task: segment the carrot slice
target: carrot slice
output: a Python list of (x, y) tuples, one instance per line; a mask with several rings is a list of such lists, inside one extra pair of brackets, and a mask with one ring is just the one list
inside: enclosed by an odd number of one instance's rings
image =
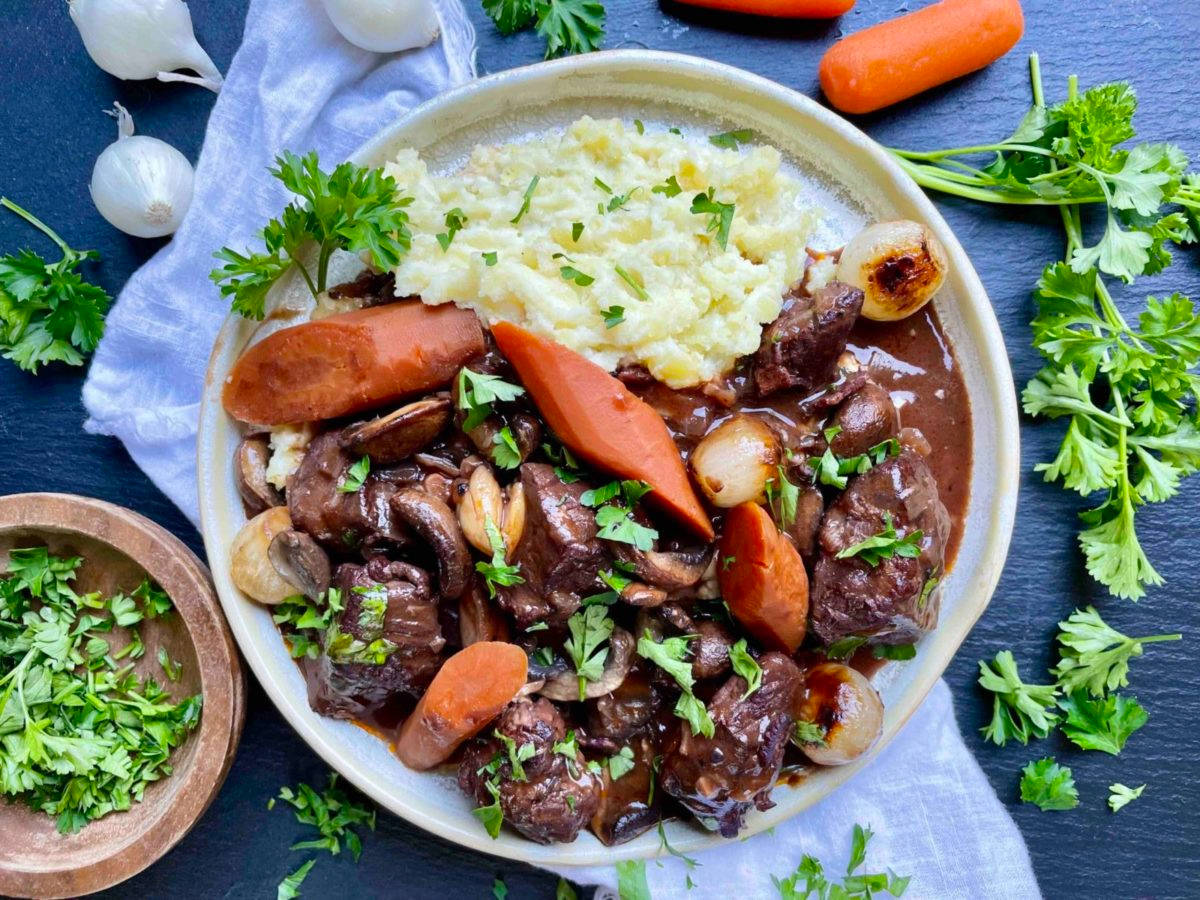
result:
[(828, 100), (839, 110), (851, 113), (872, 112), (989, 65), (1012, 49), (1023, 34), (1024, 22), (1019, 0), (942, 0), (918, 11), (866, 28), (835, 43), (825, 54), (820, 65), (820, 84)]
[(755, 637), (766, 646), (792, 653), (800, 646), (806, 634), (809, 603), (808, 577), (799, 553), (779, 531), (768, 513), (759, 505), (749, 502), (735, 507), (726, 515), (720, 546), (718, 578), (722, 593), (734, 617)]
[(265, 425), (297, 423), (337, 417), (393, 402), (405, 396), (431, 390), (447, 384), (466, 361), (485, 352), (482, 326), (475, 313), (447, 304), (430, 307), (418, 301), (404, 301), (341, 314), (280, 330), (247, 349), (237, 361), (223, 389), (223, 404), (229, 414), (241, 421)]
[(640, 479), (654, 488), (646, 500), (674, 518), (705, 541), (714, 537), (711, 521), (697, 498), (678, 451), (662, 418), (611, 374), (569, 348), (507, 322), (496, 322), (491, 329), (497, 344), (519, 374), (521, 380), (548, 425), (572, 452), (595, 467), (623, 479)]
[(812, 19), (834, 18), (850, 10), (855, 5), (855, 0), (680, 0), (682, 4), (744, 14), (781, 18)]
[(526, 682), (528, 660), (524, 650), (514, 644), (485, 641), (469, 645), (446, 660), (412, 713), (400, 728), (394, 750), (405, 765), (418, 770), (429, 769), (448, 759), (462, 742), (482, 731), (517, 694)]

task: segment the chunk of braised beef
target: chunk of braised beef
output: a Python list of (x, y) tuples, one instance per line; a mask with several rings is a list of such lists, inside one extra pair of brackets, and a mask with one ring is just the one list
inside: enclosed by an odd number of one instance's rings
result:
[[(343, 610), (336, 618), (337, 632), (344, 636), (332, 647), (326, 634), (323, 651), (309, 680), (309, 703), (318, 714), (339, 718), (358, 718), (375, 710), (395, 694), (421, 695), (441, 665), (441, 652), (445, 643), (428, 574), (416, 566), (375, 556), (364, 565), (345, 563), (338, 568), (334, 581), (342, 599)], [(382, 662), (377, 662), (362, 650), (377, 640), (388, 642), (389, 650)]]
[(793, 724), (793, 702), (802, 681), (801, 671), (791, 659), (778, 652), (767, 652), (758, 660), (762, 670), (761, 687), (746, 697), (747, 683), (739, 676), (731, 676), (707, 704), (715, 726), (713, 738), (693, 734), (690, 725), (680, 719), (672, 723), (664, 742), (660, 784), (664, 791), (674, 797), (704, 825), (726, 837), (736, 837), (745, 815), (752, 805), (761, 810), (774, 806), (768, 797), (780, 770)]
[(848, 336), (861, 310), (864, 297), (862, 290), (835, 280), (810, 294), (797, 286), (785, 294), (785, 306), (778, 318), (764, 329), (760, 347), (754, 356), (753, 379), (759, 396), (766, 396), (784, 389), (795, 389), (809, 394), (833, 380), (837, 359), (845, 349)]
[[(811, 628), (826, 645), (853, 635), (876, 643), (899, 644), (913, 642), (936, 625), (940, 598), (932, 579), (941, 577), (951, 521), (928, 465), (920, 455), (906, 448), (898, 455), (851, 479), (845, 491), (831, 504), (822, 523), (819, 537), (820, 555), (815, 566), (811, 594)], [(857, 555), (839, 559), (836, 554), (884, 530), (885, 514), (890, 517), (899, 538), (920, 529), (919, 557), (895, 555), (872, 565)]]
[(830, 442), (830, 447), (838, 457), (850, 457), (865, 453), (873, 447), (891, 438), (897, 437), (900, 432), (900, 417), (888, 391), (874, 381), (867, 381), (863, 386), (842, 403), (835, 413), (830, 424), (839, 429)]
[(394, 273), (390, 271), (380, 273), (367, 269), (352, 281), (341, 283), (330, 288), (328, 293), (331, 299), (337, 300), (350, 299), (362, 301), (364, 307), (396, 302)]
[[(554, 749), (555, 744), (563, 741), (568, 731), (560, 711), (549, 700), (521, 698), (508, 704), (493, 727), (519, 748), (529, 743), (534, 750), (522, 764), (524, 780), (514, 773), (505, 745), (489, 731), (487, 737), (472, 742), (464, 752), (458, 771), (458, 783), (479, 805), (490, 805), (494, 800), (487, 786), (489, 779), (495, 779), (504, 822), (531, 840), (539, 843), (572, 842), (595, 813), (599, 802), (600, 779), (588, 770), (583, 755), (576, 751), (572, 757)], [(494, 774), (488, 770), (494, 759), (498, 762)]]
[(695, 678), (700, 679), (714, 678), (722, 675), (730, 669), (729, 650), (737, 640), (728, 626), (716, 621), (707, 620), (696, 623), (694, 632), (698, 637), (689, 644), (692, 655), (692, 671)]
[(366, 551), (404, 544), (408, 539), (406, 531), (394, 514), (390, 502), (398, 486), (389, 480), (370, 475), (358, 490), (347, 492), (339, 490), (355, 460), (341, 448), (338, 431), (330, 431), (315, 437), (288, 485), (287, 500), (293, 527), (305, 532), (331, 550), (344, 554), (360, 550)]
[(641, 733), (624, 744), (633, 752), (632, 768), (614, 780), (607, 764), (602, 773), (603, 784), (597, 809), (591, 820), (590, 828), (600, 841), (609, 847), (627, 842), (657, 825), (662, 817), (661, 804), (661, 792), (651, 789), (656, 776), (653, 763), (657, 753), (657, 745), (649, 734)]
[(587, 704), (587, 732), (592, 739), (606, 739), (617, 745), (624, 743), (635, 733), (647, 727), (664, 704), (664, 695), (655, 685), (640, 661), (631, 670), (619, 687)]
[(580, 482), (566, 484), (556, 475), (552, 466), (540, 463), (527, 463), (521, 466), (520, 477), (525, 496), (526, 520), (523, 535), (514, 554), (514, 561), (518, 564), (531, 592), (543, 597), (555, 592), (577, 593), (590, 589), (605, 561), (605, 552), (598, 538), (594, 511), (583, 504), (580, 498), (588, 486)]
[(581, 604), (580, 594), (566, 591), (554, 591), (541, 595), (532, 590), (528, 584), (518, 584), (510, 587), (501, 587), (497, 589), (496, 601), (502, 610), (511, 615), (519, 628), (524, 629), (536, 623), (544, 623), (552, 630), (561, 629), (572, 614), (578, 610)]

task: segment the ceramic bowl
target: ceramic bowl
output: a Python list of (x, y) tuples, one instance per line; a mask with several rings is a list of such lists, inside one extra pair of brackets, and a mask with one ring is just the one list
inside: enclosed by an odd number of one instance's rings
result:
[[(973, 407), (973, 466), (964, 538), (955, 566), (945, 581), (941, 624), (920, 645), (915, 661), (889, 666), (876, 679), (887, 705), (883, 734), (875, 752), (888, 744), (923, 699), (989, 601), (1006, 556), (1016, 505), (1019, 451), (1015, 394), (1004, 346), (988, 297), (960, 244), (926, 196), (874, 142), (843, 119), (804, 96), (765, 79), (720, 64), (670, 53), (625, 50), (592, 54), (495, 74), (440, 96), (395, 123), (380, 123), (382, 131), (352, 157), (358, 163), (378, 166), (406, 145), (418, 149), (434, 171), (453, 172), (475, 144), (526, 138), (564, 126), (583, 114), (641, 119), (649, 127), (676, 126), (700, 140), (714, 132), (746, 127), (783, 152), (787, 167), (804, 181), (808, 200), (828, 210), (823, 245), (832, 247), (869, 221), (903, 218), (925, 222), (948, 248), (951, 274), (934, 303), (947, 335), (954, 344)], [(243, 597), (230, 580), (228, 547), (245, 520), (235, 487), (232, 460), (239, 433), (220, 405), (220, 387), (238, 355), (253, 336), (303, 319), (311, 305), (299, 281), (281, 287), (274, 318), (264, 326), (230, 317), (216, 341), (202, 406), (198, 455), (202, 527), (217, 589), (242, 650), (269, 695), (296, 730), (329, 763), (383, 807), (447, 839), (481, 851), (540, 864), (596, 864), (656, 855), (660, 841), (655, 833), (610, 849), (585, 832), (570, 845), (540, 846), (506, 830), (493, 842), (470, 812), (471, 804), (448, 775), (409, 772), (391, 753), (388, 744), (349, 723), (319, 717), (308, 708), (303, 678), (289, 657), (266, 609)], [(772, 827), (826, 796), (871, 761), (869, 757), (842, 768), (819, 769), (795, 786), (776, 786), (773, 809), (748, 815), (745, 835)], [(699, 850), (722, 840), (688, 823), (670, 823), (666, 832), (672, 845), (685, 853)]]
[(69, 835), (58, 834), (54, 819), (19, 802), (0, 803), (0, 895), (47, 898), (79, 896), (113, 886), (146, 868), (174, 847), (199, 819), (218, 792), (233, 759), (244, 719), (245, 684), (234, 641), (223, 619), (205, 567), (183, 543), (155, 523), (131, 511), (98, 500), (59, 494), (19, 494), (0, 498), (0, 571), (5, 570), (10, 549), (45, 545), (53, 555), (83, 557), (76, 584), (81, 592), (97, 590), (107, 594), (135, 589), (147, 575), (169, 594), (176, 612), (143, 622), (139, 627), (148, 652), (135, 666), (139, 674), (165, 681), (156, 659), (157, 647), (165, 647), (173, 660), (183, 664), (179, 682), (165, 685), (176, 699), (202, 692), (204, 703), (200, 725), (172, 755), (173, 774), (148, 786), (142, 799), (128, 811), (110, 814)]

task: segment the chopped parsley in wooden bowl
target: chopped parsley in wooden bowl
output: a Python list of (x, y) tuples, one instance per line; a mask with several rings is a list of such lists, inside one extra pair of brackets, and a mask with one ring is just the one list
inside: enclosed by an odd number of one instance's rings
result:
[(59, 898), (89, 893), (121, 882), (161, 857), (194, 825), (221, 785), (240, 736), (244, 707), (244, 682), (237, 656), (202, 564), (177, 538), (136, 513), (96, 500), (57, 494), (24, 494), (0, 498), (0, 795), (0, 894)]

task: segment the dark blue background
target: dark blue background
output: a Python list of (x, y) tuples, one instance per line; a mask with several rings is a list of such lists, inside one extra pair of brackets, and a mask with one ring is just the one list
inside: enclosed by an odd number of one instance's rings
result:
[[(1200, 893), (1200, 766), (1200, 683), (1194, 667), (1197, 565), (1194, 546), (1199, 478), (1169, 504), (1140, 512), (1142, 544), (1167, 582), (1137, 605), (1109, 598), (1086, 578), (1075, 542), (1077, 498), (1031, 472), (1034, 463), (1052, 458), (1061, 429), (1053, 423), (1022, 422), (1024, 480), (1012, 552), (994, 600), (947, 673), (968, 742), (1026, 836), (1046, 896), (1195, 897)], [(0, 190), (53, 224), (74, 247), (99, 249), (104, 260), (89, 273), (113, 293), (160, 243), (129, 238), (108, 227), (91, 205), (87, 185), (93, 161), (116, 131), (102, 110), (118, 99), (135, 115), (139, 131), (165, 139), (195, 160), (214, 95), (192, 86), (113, 80), (89, 62), (61, 0), (7, 3), (0, 43)], [(1174, 141), (1200, 161), (1195, 99), (1200, 23), (1193, 0), (1107, 0), (1103, 3), (1026, 0), (1027, 33), (1016, 51), (989, 69), (858, 123), (885, 145), (928, 148), (985, 142), (1007, 135), (1028, 105), (1026, 54), (1040, 51), (1049, 98), (1061, 98), (1068, 73), (1078, 72), (1084, 86), (1125, 77), (1141, 94), (1140, 133), (1148, 139)], [(1151, 715), (1119, 759), (1075, 750), (1059, 737), (1027, 748), (986, 746), (974, 733), (990, 714), (975, 685), (977, 660), (1010, 646), (1032, 681), (1051, 663), (1055, 622), (1086, 602), (1095, 602), (1111, 623), (1133, 635), (1182, 630), (1185, 642), (1155, 646), (1133, 664), (1132, 689)], [(222, 793), (193, 832), (168, 856), (111, 896), (273, 896), (276, 883), (305, 857), (285, 850), (302, 833), (285, 811), (266, 812), (266, 800), (284, 783), (321, 780), (324, 768), (254, 686), (240, 753)], [(0, 493), (50, 489), (100, 497), (141, 510), (201, 550), (195, 530), (143, 476), (115, 440), (82, 433), (81, 372), (54, 368), (33, 379), (4, 362), (0, 366)], [(649, 0), (608, 0), (610, 46), (641, 46), (690, 53), (741, 66), (816, 97), (816, 62), (836, 37), (909, 9), (902, 0), (860, 0), (856, 9), (833, 23), (787, 23), (715, 16)], [(540, 872), (459, 849), (385, 815), (357, 867), (347, 858), (320, 858), (304, 888), (309, 896), (345, 895), (430, 897), (490, 895), (491, 878), (502, 873), (513, 897), (553, 897), (555, 879)], [(1056, 216), (1045, 211), (987, 208), (936, 198), (990, 291), (1019, 385), (1039, 367), (1029, 343), (1030, 290), (1044, 262), (1060, 257), (1062, 236)], [(1016, 801), (1019, 767), (1049, 752), (1073, 768), (1083, 803), (1075, 811), (1046, 814)], [(239, 42), (246, 0), (191, 0), (198, 37), (224, 72)], [(480, 74), (539, 60), (543, 44), (534, 34), (500, 38), (473, 0), (466, 0), (479, 31)], [(1200, 256), (1192, 249), (1167, 273), (1119, 295), (1131, 304), (1147, 292), (1200, 294)], [(6, 213), (0, 219), (0, 253), (30, 245), (45, 254), (52, 248)], [(1107, 784), (1149, 784), (1143, 797), (1114, 817), (1106, 808)], [(219, 303), (215, 291), (198, 285), (195, 303)], [(297, 1), (297, 15), (321, 15), (318, 3)], [(799, 860), (779, 859), (779, 875)]]

